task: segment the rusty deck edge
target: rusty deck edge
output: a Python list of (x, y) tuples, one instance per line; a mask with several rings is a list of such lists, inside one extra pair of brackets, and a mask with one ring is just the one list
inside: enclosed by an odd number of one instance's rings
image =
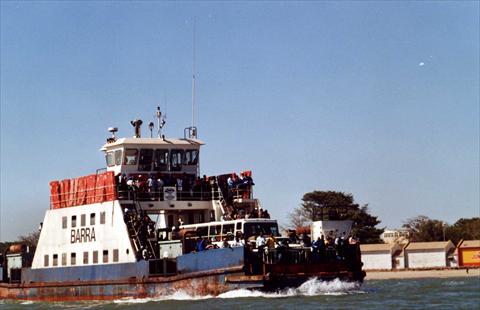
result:
[(21, 283), (0, 283), (0, 289), (25, 289), (32, 288), (55, 287), (70, 287), (83, 286), (106, 285), (140, 284), (168, 283), (191, 278), (196, 278), (221, 274), (235, 273), (236, 272), (243, 271), (243, 266), (236, 266), (234, 267), (230, 267), (205, 271), (183, 274), (179, 274), (174, 276), (164, 277), (158, 276), (139, 279), (135, 277), (126, 279), (114, 280), (79, 281), (57, 282), (43, 282)]

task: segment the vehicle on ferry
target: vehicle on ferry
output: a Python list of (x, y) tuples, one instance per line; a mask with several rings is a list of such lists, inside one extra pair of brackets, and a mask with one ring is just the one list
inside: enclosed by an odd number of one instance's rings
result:
[[(36, 249), (19, 246), (10, 248), (5, 253), (0, 275), (0, 298), (55, 301), (153, 297), (170, 294), (180, 289), (191, 295), (216, 295), (230, 290), (242, 288), (271, 290), (298, 285), (312, 277), (327, 279), (337, 278), (361, 282), (366, 274), (362, 271), (358, 244), (346, 247), (342, 254), (320, 258), (306, 244), (281, 242), (277, 220), (272, 219), (253, 194), (252, 171), (232, 172), (209, 177), (200, 174), (200, 148), (205, 144), (197, 136), (197, 128), (192, 126), (185, 129), (183, 138), (167, 138), (161, 133), (164, 123), (161, 111), (157, 108), (157, 131), (154, 136), (154, 122), (149, 123), (150, 137), (142, 137), (141, 130), (142, 120), (136, 119), (130, 123), (134, 128), (133, 138), (116, 138), (118, 128), (108, 128), (111, 135), (100, 150), (105, 154), (106, 166), (87, 176), (50, 181), (50, 208), (46, 211)], [(269, 248), (255, 244), (259, 235), (277, 238), (275, 246)], [(199, 249), (196, 245), (200, 239), (212, 244), (210, 250)]]

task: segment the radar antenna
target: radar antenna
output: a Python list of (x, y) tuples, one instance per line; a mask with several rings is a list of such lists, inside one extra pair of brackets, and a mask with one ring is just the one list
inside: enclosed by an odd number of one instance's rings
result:
[(157, 120), (157, 125), (158, 129), (157, 134), (158, 134), (158, 138), (161, 138), (161, 131), (164, 126), (166, 122), (166, 116), (162, 115), (162, 113), (159, 106), (157, 106), (156, 116)]

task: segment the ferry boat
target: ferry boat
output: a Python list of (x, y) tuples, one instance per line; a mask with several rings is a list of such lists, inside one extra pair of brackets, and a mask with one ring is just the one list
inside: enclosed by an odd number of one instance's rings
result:
[[(90, 175), (50, 182), (50, 208), (46, 211), (36, 249), (19, 245), (11, 247), (5, 252), (0, 277), (0, 299), (40, 300), (44, 301), (97, 300), (154, 297), (171, 294), (179, 290), (193, 296), (214, 295), (241, 288), (271, 290), (297, 286), (313, 277), (328, 280), (339, 278), (343, 280), (362, 282), (365, 275), (360, 258), (359, 245), (346, 244), (342, 250), (319, 250), (306, 243), (296, 242), (295, 236), (281, 237), (277, 221), (270, 218), (253, 194), (252, 171), (246, 171), (207, 177), (200, 174), (200, 149), (205, 143), (197, 138), (197, 128), (192, 126), (185, 129), (183, 138), (166, 138), (161, 133), (164, 121), (157, 107), (157, 135), (153, 136), (154, 123), (149, 123), (150, 137), (141, 137), (141, 120), (132, 121), (135, 135), (131, 138), (116, 138), (117, 128), (109, 128), (111, 135), (101, 149), (105, 155), (107, 166)], [(349, 233), (349, 222), (319, 221), (312, 228), (311, 237), (331, 234), (347, 223), (340, 231)]]

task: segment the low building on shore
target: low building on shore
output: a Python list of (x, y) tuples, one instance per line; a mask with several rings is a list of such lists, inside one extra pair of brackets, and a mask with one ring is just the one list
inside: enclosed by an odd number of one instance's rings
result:
[(458, 258), (459, 266), (464, 267), (480, 267), (480, 240), (464, 240), (459, 243), (458, 249)]
[(456, 267), (457, 265), (454, 255), (456, 247), (451, 241), (442, 241), (438, 242), (410, 242), (405, 248), (405, 268), (427, 268)]
[(386, 244), (361, 244), (360, 246), (363, 265), (364, 270), (385, 270), (397, 269), (398, 266), (396, 257), (400, 255), (403, 249), (403, 245), (395, 243), (391, 244), (384, 243)]

